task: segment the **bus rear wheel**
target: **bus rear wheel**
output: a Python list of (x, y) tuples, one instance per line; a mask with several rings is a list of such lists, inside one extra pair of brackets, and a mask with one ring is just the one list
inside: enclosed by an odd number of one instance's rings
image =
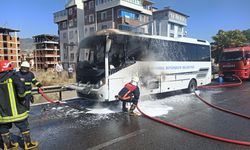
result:
[(197, 83), (193, 78), (189, 83), (188, 88), (184, 91), (187, 93), (191, 93), (195, 92), (195, 91), (197, 87)]

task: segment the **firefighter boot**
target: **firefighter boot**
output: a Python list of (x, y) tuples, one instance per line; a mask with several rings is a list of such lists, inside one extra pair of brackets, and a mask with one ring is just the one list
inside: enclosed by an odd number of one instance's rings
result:
[(137, 114), (133, 112), (135, 109), (137, 105), (133, 104), (132, 104), (129, 111), (129, 115), (133, 116)]
[(19, 144), (17, 142), (13, 142), (11, 139), (10, 133), (8, 132), (9, 133), (1, 134), (1, 135), (3, 142), (4, 146), (4, 150), (14, 150), (18, 148)]
[(31, 131), (25, 131), (27, 132), (22, 132), (22, 134), (24, 142), (24, 149), (26, 150), (30, 150), (36, 148), (37, 148), (39, 143), (36, 141), (31, 141), (30, 132)]
[(128, 109), (126, 107), (126, 102), (122, 102), (122, 111), (124, 112), (128, 112)]

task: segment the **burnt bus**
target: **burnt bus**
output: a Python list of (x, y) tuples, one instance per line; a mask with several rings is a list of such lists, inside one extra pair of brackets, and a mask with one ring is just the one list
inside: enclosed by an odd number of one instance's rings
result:
[(79, 97), (95, 99), (102, 101), (111, 101), (116, 99), (115, 97), (124, 84), (130, 81), (133, 76), (137, 76), (141, 79), (139, 85), (142, 95), (154, 94), (184, 89), (189, 92), (195, 91), (196, 86), (208, 84), (211, 82), (211, 53), (210, 44), (206, 41), (188, 38), (173, 38), (139, 34), (113, 29), (106, 29), (84, 39), (79, 45), (76, 72), (76, 77), (77, 83), (70, 88), (76, 89)]

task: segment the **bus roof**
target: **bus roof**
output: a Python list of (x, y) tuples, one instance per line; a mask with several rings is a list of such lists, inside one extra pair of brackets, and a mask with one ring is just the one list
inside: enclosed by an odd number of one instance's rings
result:
[(210, 45), (210, 43), (209, 42), (205, 40), (201, 40), (197, 39), (184, 37), (178, 38), (173, 38), (164, 36), (152, 35), (141, 34), (128, 31), (126, 31), (115, 29), (103, 29), (105, 30), (97, 31), (95, 35), (111, 35), (113, 34), (128, 35), (142, 37), (147, 38), (151, 38), (155, 39), (171, 41), (180, 42), (190, 43), (204, 45)]
[(237, 51), (250, 51), (250, 46), (244, 46), (240, 47), (228, 48), (223, 49), (224, 52), (228, 52)]

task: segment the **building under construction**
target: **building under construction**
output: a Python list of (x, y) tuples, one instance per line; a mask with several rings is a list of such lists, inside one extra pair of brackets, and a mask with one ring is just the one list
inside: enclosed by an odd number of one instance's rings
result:
[(59, 39), (58, 36), (45, 34), (43, 34), (39, 35), (33, 36), (34, 43), (35, 45), (34, 56), (35, 66), (33, 66), (37, 69), (43, 69), (44, 65), (47, 64), (49, 68), (54, 68), (57, 63), (60, 59), (59, 43)]
[(8, 60), (13, 62), (15, 66), (15, 67), (19, 67), (20, 61), (20, 44), (19, 37), (17, 37), (17, 32), (19, 32), (19, 30), (18, 30), (7, 28), (0, 27), (0, 60)]

